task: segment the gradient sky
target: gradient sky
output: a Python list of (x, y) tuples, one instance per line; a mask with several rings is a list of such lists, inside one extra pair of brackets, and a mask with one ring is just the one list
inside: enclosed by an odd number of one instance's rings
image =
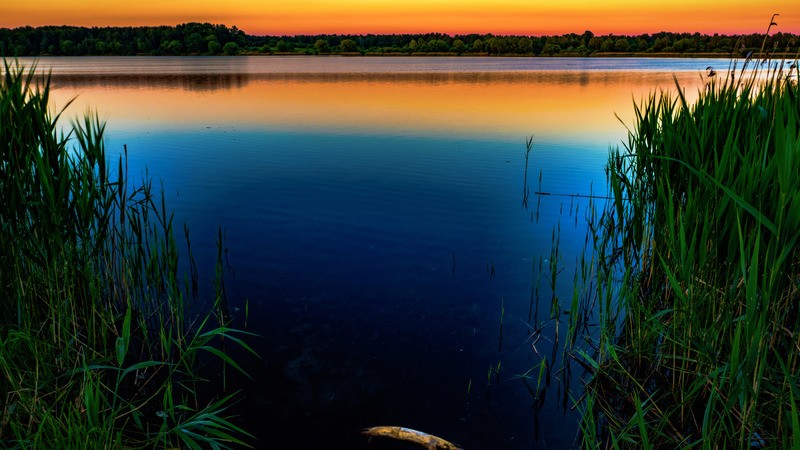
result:
[(125, 0), (115, 1), (79, 0), (1, 0), (0, 5), (0, 27), (55, 25), (108, 26), (172, 25), (193, 21), (217, 23), (238, 27), (248, 33), (262, 35), (342, 33), (342, 34), (443, 32), (448, 34), (480, 33), (542, 35), (577, 33), (590, 30), (597, 34), (637, 34), (664, 31), (714, 33), (764, 33), (772, 13), (779, 13), (777, 31), (800, 33), (800, 0), (730, 0), (723, 2), (704, 0), (574, 0), (566, 2), (535, 0), (305, 0), (298, 2), (271, 0)]

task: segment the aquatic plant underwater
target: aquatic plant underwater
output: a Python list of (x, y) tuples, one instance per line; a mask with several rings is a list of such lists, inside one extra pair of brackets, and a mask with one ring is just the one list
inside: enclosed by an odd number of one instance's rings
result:
[[(5, 62), (0, 87), (0, 293), (0, 405), (0, 442), (6, 448), (228, 448), (233, 444), (245, 445), (248, 434), (231, 421), (226, 412), (236, 395), (210, 396), (209, 379), (221, 384), (219, 373), (208, 373), (209, 364), (242, 370), (224, 350), (224, 344), (250, 350), (239, 331), (230, 328), (225, 306), (221, 250), (216, 270), (213, 295), (204, 305), (198, 292), (198, 274), (190, 252), (188, 227), (183, 226), (187, 249), (181, 249), (174, 235), (173, 215), (146, 175), (138, 185), (129, 181), (125, 156), (112, 168), (104, 146), (104, 125), (96, 115), (87, 114), (83, 121), (61, 126), (62, 110), (55, 113), (49, 109), (50, 79), (41, 79), (17, 63)], [(188, 258), (189, 275), (179, 270), (179, 254)], [(223, 246), (221, 232), (216, 245)]]
[[(635, 122), (622, 149), (612, 149), (606, 169), (609, 201), (600, 207), (587, 208), (589, 252), (578, 262), (572, 299), (553, 297), (550, 318), (537, 322), (533, 333), (540, 334), (548, 322), (556, 323), (554, 338), (561, 354), (541, 356), (541, 363), (527, 375), (543, 387), (556, 375), (564, 407), (578, 408), (582, 411), (580, 445), (587, 448), (797, 448), (800, 444), (800, 245), (800, 92), (797, 62), (773, 60), (764, 52), (756, 58), (731, 62), (727, 70), (708, 70), (707, 83), (692, 103), (678, 84), (676, 92), (655, 92), (635, 107)], [(550, 268), (553, 278), (567, 264), (562, 258)], [(556, 233), (551, 261), (559, 260)]]

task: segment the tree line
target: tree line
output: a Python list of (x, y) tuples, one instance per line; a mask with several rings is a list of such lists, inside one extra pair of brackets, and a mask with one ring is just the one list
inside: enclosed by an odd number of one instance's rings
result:
[[(437, 33), (376, 35), (342, 35), (336, 34), (277, 36), (250, 35), (235, 27), (206, 23), (186, 23), (174, 26), (136, 27), (91, 27), (57, 26), (0, 28), (0, 56), (169, 55), (303, 54), (307, 55), (336, 54), (389, 55), (416, 54), (562, 56), (621, 55), (695, 55), (744, 56), (751, 52), (757, 53), (765, 42), (763, 34), (731, 35), (665, 32), (635, 35), (596, 35), (590, 31), (550, 36), (529, 36), (482, 34), (452, 35)], [(800, 35), (779, 32), (768, 37), (767, 51), (793, 56), (800, 51)]]

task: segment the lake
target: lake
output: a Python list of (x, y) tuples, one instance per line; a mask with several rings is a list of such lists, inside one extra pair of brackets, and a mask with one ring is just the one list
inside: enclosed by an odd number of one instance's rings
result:
[[(235, 409), (240, 424), (257, 435), (256, 448), (274, 447), (277, 441), (293, 440), (293, 448), (407, 448), (383, 441), (367, 442), (359, 430), (375, 425), (401, 425), (438, 435), (469, 449), (569, 448), (576, 444), (578, 413), (559, 409), (555, 377), (541, 413), (533, 411), (535, 379), (525, 378), (551, 344), (544, 338), (532, 346), (530, 334), (538, 290), (540, 323), (548, 315), (552, 288), (539, 276), (538, 265), (549, 258), (555, 229), (560, 228), (558, 265), (564, 269), (555, 294), (569, 299), (575, 262), (584, 248), (587, 199), (569, 195), (605, 195), (604, 163), (610, 146), (619, 146), (633, 117), (633, 104), (658, 89), (675, 89), (673, 75), (692, 98), (703, 84), (706, 66), (725, 72), (726, 60), (674, 59), (399, 57), (170, 57), (40, 58), (39, 70), (53, 70), (54, 102), (61, 107), (74, 97), (70, 117), (93, 109), (107, 122), (107, 149), (116, 156), (127, 146), (131, 175), (146, 173), (160, 181), (178, 222), (189, 226), (201, 276), (207, 288), (212, 278), (218, 226), (226, 232), (227, 290), (237, 325), (259, 335), (248, 341), (262, 358), (239, 357), (253, 380), (235, 376), (231, 385), (244, 394)], [(524, 208), (526, 138), (533, 136), (533, 147), (528, 164), (529, 206)]]

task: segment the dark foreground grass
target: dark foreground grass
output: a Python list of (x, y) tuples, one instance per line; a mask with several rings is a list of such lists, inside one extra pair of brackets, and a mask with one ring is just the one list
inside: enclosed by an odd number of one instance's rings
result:
[(149, 179), (136, 186), (129, 184), (124, 157), (112, 168), (107, 160), (103, 141), (104, 125), (95, 117), (88, 116), (81, 122), (62, 128), (58, 116), (49, 110), (49, 80), (37, 82), (33, 72), (6, 62), (0, 86), (0, 374), (0, 446), (8, 448), (227, 448), (248, 435), (227, 419), (226, 410), (233, 398), (202, 399), (200, 361), (213, 358), (238, 369), (234, 361), (219, 349), (221, 340), (250, 349), (236, 337), (239, 332), (226, 327), (221, 283), (217, 283), (215, 304), (198, 317), (190, 318), (189, 307), (197, 285), (197, 273), (185, 278), (178, 272), (180, 248), (174, 237), (173, 221), (162, 196), (154, 195)]
[(567, 357), (588, 369), (582, 426), (583, 446), (593, 448), (800, 448), (800, 247), (800, 90), (797, 83), (798, 69), (782, 62), (746, 61), (741, 68), (732, 67), (723, 81), (712, 79), (691, 105), (682, 92), (653, 94), (636, 108), (635, 124), (623, 149), (611, 152), (607, 168), (611, 201), (592, 221), (596, 255), (584, 277), (591, 289), (582, 293), (583, 308), (594, 312), (570, 324), (570, 335), (583, 337), (566, 343)]

